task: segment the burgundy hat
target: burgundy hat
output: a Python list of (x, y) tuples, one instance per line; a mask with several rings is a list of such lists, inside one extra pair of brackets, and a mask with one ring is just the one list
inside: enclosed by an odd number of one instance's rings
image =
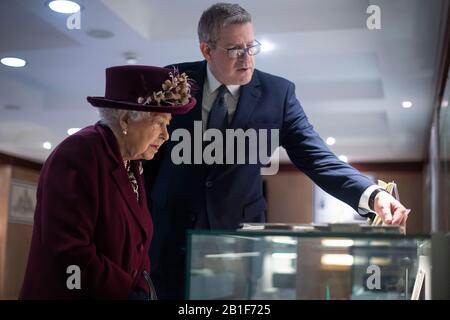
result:
[(151, 66), (127, 65), (112, 67), (106, 69), (106, 88), (104, 97), (87, 97), (87, 101), (96, 107), (122, 109), (139, 111), (168, 113), (177, 114), (182, 114), (186, 113), (192, 109), (196, 103), (196, 99), (190, 95), (191, 81), (185, 73), (179, 74), (176, 69), (170, 69)]

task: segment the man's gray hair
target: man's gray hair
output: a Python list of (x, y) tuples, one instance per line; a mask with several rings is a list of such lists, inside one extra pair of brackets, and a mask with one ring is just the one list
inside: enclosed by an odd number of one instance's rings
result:
[(199, 41), (208, 43), (213, 49), (219, 39), (222, 29), (228, 25), (233, 24), (239, 24), (250, 23), (252, 19), (250, 14), (238, 4), (224, 3), (216, 3), (203, 12), (198, 24), (198, 33)]
[(143, 112), (139, 111), (127, 110), (108, 108), (98, 108), (99, 115), (101, 123), (105, 124), (112, 129), (117, 129), (121, 127), (119, 122), (121, 117), (128, 113), (133, 120), (137, 120), (142, 119), (146, 117), (150, 117), (151, 112)]

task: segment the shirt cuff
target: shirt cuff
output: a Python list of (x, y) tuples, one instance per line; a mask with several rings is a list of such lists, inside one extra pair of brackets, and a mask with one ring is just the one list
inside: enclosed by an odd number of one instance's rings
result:
[(363, 209), (365, 211), (371, 211), (371, 209), (369, 207), (369, 200), (370, 196), (375, 189), (381, 188), (377, 185), (371, 185), (373, 186), (369, 186), (363, 193), (360, 199), (358, 207), (361, 209)]

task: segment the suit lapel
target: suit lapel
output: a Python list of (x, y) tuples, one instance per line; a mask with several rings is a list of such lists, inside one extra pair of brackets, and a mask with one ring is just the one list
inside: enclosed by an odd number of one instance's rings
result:
[(254, 109), (261, 95), (261, 92), (259, 84), (259, 79), (255, 70), (252, 79), (248, 84), (241, 87), (241, 91), (239, 100), (237, 105), (236, 112), (230, 125), (230, 128), (235, 129), (241, 128), (245, 128), (247, 124), (248, 120)]

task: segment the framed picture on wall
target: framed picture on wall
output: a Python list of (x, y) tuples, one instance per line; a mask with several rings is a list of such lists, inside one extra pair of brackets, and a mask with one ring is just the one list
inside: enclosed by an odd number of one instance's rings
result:
[(12, 179), (11, 184), (10, 194), (9, 209), (9, 222), (26, 223), (33, 224), (34, 213), (36, 205), (36, 200), (37, 184), (19, 180)]

